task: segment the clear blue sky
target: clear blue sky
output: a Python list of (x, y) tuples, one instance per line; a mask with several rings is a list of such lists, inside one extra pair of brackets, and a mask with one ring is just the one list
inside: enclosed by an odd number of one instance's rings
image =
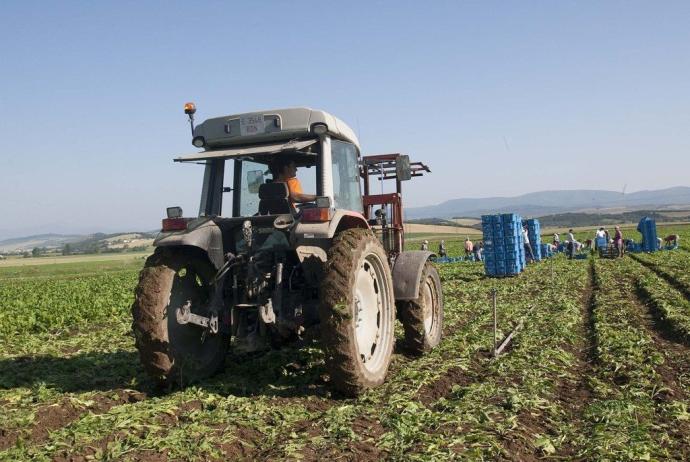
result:
[(202, 168), (172, 163), (173, 155), (194, 151), (181, 105), (190, 99), (197, 103), (200, 118), (260, 109), (305, 105), (333, 112), (359, 131), (364, 153), (401, 151), (428, 162), (434, 174), (407, 184), (406, 205), (436, 204), (450, 198), (513, 195), (545, 189), (648, 189), (690, 184), (690, 2), (551, 2), (299, 2), (141, 2), (7, 1), (2, 4), (0, 41), (0, 238), (42, 232), (84, 232), (155, 228), (168, 205), (182, 205), (188, 213), (197, 213)]

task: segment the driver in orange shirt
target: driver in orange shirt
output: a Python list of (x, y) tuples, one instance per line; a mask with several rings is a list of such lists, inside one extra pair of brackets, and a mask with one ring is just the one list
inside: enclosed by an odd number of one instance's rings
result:
[(297, 168), (293, 160), (285, 159), (278, 159), (273, 162), (270, 168), (274, 178), (273, 182), (283, 182), (287, 184), (289, 192), (289, 197), (291, 205), (294, 207), (296, 203), (301, 203), (312, 202), (316, 200), (316, 195), (304, 193), (300, 182), (296, 177)]

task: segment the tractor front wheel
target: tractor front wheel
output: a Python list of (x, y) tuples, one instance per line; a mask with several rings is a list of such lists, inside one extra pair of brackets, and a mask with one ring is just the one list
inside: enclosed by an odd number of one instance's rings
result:
[(443, 299), (441, 282), (437, 271), (433, 264), (427, 261), (424, 266), (420, 280), (420, 285), (417, 299), (398, 302), (400, 316), (404, 329), (405, 337), (404, 344), (407, 351), (414, 355), (419, 355), (432, 349), (440, 343), (442, 334), (443, 312)]
[(193, 324), (179, 324), (175, 312), (186, 304), (194, 313), (206, 317), (210, 315), (208, 309), (213, 289), (210, 283), (215, 273), (214, 268), (207, 259), (196, 253), (162, 248), (147, 259), (145, 266), (141, 272), (132, 307), (133, 322), (132, 326), (142, 365), (152, 377), (166, 383), (187, 384), (214, 374), (223, 366), (229, 343), (227, 336), (220, 333), (212, 334)]
[(380, 385), (385, 379), (391, 359), (394, 342), (395, 305), (391, 273), (387, 260), (386, 252), (371, 231), (362, 229), (350, 229), (340, 233), (334, 238), (332, 246), (328, 253), (328, 260), (320, 292), (320, 314), (322, 342), (326, 353), (326, 364), (334, 388), (346, 396), (356, 396), (366, 389)]

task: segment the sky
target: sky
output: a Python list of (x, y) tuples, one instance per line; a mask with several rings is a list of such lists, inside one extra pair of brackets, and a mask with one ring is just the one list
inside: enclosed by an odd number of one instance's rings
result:
[(306, 106), (326, 110), (347, 122), (359, 135), (363, 154), (401, 152), (428, 163), (433, 174), (405, 183), (405, 206), (424, 206), (455, 198), (501, 196), (556, 189), (599, 189), (636, 191), (690, 184), (690, 2), (594, 1), (374, 2), (275, 1), (247, 2), (131, 1), (102, 2), (7, 0), (0, 17), (0, 239), (38, 233), (80, 233), (156, 229), (168, 206), (181, 205), (188, 216), (197, 214), (203, 167), (172, 163), (176, 155), (195, 152), (182, 104), (193, 100), (198, 108), (197, 119), (271, 108)]

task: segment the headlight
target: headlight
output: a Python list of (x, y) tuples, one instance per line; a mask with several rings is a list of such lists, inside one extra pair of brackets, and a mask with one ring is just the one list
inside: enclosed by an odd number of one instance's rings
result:
[(192, 143), (195, 147), (201, 148), (205, 146), (205, 140), (203, 136), (198, 136), (193, 138)]
[(317, 123), (313, 125), (312, 126), (312, 132), (319, 136), (322, 135), (326, 134), (328, 130), (328, 126), (325, 124), (321, 123)]

